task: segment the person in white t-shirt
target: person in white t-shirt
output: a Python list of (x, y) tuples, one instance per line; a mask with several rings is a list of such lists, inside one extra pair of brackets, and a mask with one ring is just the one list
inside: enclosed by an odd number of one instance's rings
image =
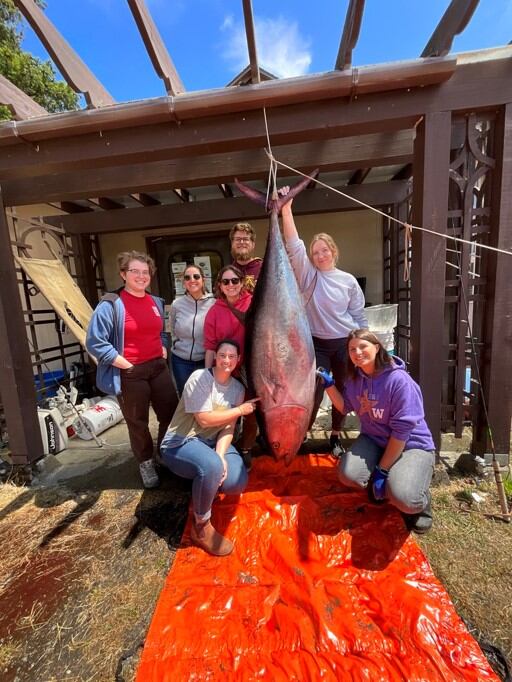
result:
[[(284, 238), (290, 259), (303, 299), (313, 339), (317, 366), (332, 372), (337, 389), (342, 392), (346, 368), (347, 350), (347, 337), (352, 330), (369, 328), (364, 310), (365, 302), (364, 295), (355, 277), (351, 274), (338, 269), (336, 265), (339, 254), (338, 249), (332, 237), (325, 233), (316, 234), (311, 241), (308, 254), (304, 243), (299, 237), (293, 216), (291, 199), (282, 209), (282, 222)], [(343, 451), (340, 438), (343, 416), (333, 405), (332, 410), (332, 430), (330, 440), (331, 451), (338, 457)], [(323, 385), (319, 382), (316, 390), (314, 407), (310, 424), (310, 428), (314, 421), (323, 396)], [(279, 192), (285, 196), (289, 192), (289, 187), (283, 187)]]
[(191, 532), (192, 542), (214, 556), (225, 556), (233, 551), (233, 542), (220, 534), (211, 524), (211, 507), (217, 493), (240, 494), (247, 486), (248, 474), (242, 460), (232, 443), (235, 424), (238, 418), (254, 413), (256, 399), (244, 402), (244, 386), (231, 376), (239, 361), (240, 349), (236, 341), (225, 339), (219, 342), (215, 353), (216, 367), (194, 371), (186, 382), (181, 399), (161, 446), (161, 455), (164, 465), (178, 476), (192, 480), (192, 503), (194, 515)]

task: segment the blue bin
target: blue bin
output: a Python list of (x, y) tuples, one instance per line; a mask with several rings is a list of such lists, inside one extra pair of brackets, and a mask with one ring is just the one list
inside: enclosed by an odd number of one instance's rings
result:
[[(51, 397), (57, 394), (58, 385), (55, 381), (62, 382), (65, 376), (65, 372), (62, 370), (56, 370), (43, 373), (44, 385), (46, 397)], [(41, 395), (43, 388), (39, 375), (34, 375), (34, 381), (38, 398), (42, 397)]]

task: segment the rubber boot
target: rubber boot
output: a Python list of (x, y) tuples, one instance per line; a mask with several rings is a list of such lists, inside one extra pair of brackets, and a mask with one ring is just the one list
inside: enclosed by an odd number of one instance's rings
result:
[(193, 543), (207, 552), (215, 556), (225, 556), (230, 554), (233, 550), (234, 546), (232, 542), (217, 532), (209, 520), (206, 523), (200, 524), (193, 522), (191, 529), (190, 536)]

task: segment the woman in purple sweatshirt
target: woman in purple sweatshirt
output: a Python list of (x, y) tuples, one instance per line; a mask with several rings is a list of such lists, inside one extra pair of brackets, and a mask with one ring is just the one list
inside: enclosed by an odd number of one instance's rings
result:
[(405, 363), (399, 358), (390, 356), (381, 346), (377, 337), (367, 330), (359, 329), (348, 334), (348, 370), (343, 395), (338, 391), (330, 374), (320, 368), (318, 372), (334, 405), (344, 414), (354, 411), (361, 421), (361, 433), (339, 463), (339, 478), (348, 487), (367, 488), (370, 498), (377, 502), (387, 500), (401, 511), (409, 529), (419, 533), (426, 533), (432, 525), (429, 488), (435, 459), (433, 439), (425, 420), (422, 395), (419, 387), (405, 370)]

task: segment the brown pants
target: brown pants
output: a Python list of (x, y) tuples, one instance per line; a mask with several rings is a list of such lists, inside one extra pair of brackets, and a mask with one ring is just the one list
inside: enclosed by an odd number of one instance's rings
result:
[(159, 424), (157, 442), (158, 449), (176, 408), (178, 401), (174, 385), (172, 381), (167, 362), (164, 358), (157, 358), (121, 371), (121, 393), (118, 397), (119, 403), (128, 428), (130, 442), (133, 453), (139, 463), (152, 458), (153, 454), (153, 442), (149, 427), (149, 409), (150, 403), (154, 410)]

